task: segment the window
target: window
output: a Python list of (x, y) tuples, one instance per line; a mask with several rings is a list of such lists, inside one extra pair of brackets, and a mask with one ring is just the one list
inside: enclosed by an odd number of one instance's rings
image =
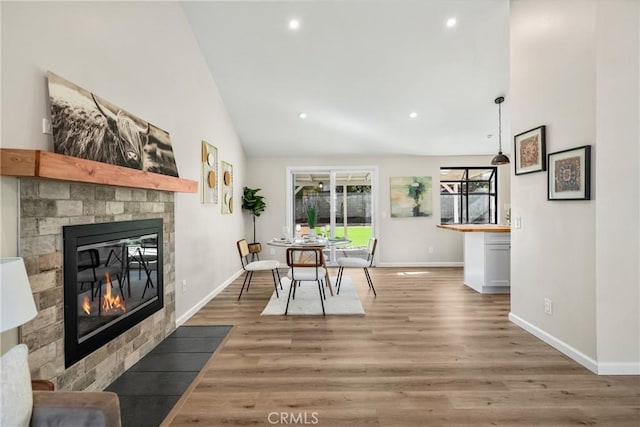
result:
[(451, 167), (440, 169), (441, 224), (467, 223), (476, 224), (497, 224), (497, 167)]

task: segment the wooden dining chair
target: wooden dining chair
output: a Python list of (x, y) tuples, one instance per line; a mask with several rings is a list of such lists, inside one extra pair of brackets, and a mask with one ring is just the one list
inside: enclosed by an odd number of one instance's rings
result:
[(286, 254), (287, 264), (290, 268), (288, 272), (288, 277), (291, 281), (285, 313), (287, 316), (289, 304), (291, 299), (295, 299), (296, 288), (303, 282), (313, 281), (317, 282), (319, 291), (323, 315), (325, 315), (324, 302), (326, 298), (323, 287), (323, 282), (327, 273), (324, 267), (324, 260), (321, 248), (313, 247), (315, 248), (288, 248)]
[(253, 274), (256, 271), (271, 271), (274, 282), (274, 286), (276, 293), (276, 297), (279, 298), (278, 289), (278, 285), (279, 283), (282, 290), (282, 286), (280, 282), (280, 276), (278, 270), (279, 262), (275, 260), (266, 260), (250, 261), (248, 256), (252, 255), (249, 249), (249, 246), (246, 239), (237, 240), (237, 247), (240, 257), (241, 262), (245, 275), (240, 293), (238, 297), (239, 302), (246, 284), (247, 292), (248, 292)]
[(363, 268), (369, 287), (373, 292), (375, 297), (377, 297), (376, 291), (369, 273), (368, 268), (371, 267), (374, 257), (377, 244), (377, 238), (372, 237), (369, 242), (367, 250), (367, 257), (366, 259), (358, 257), (344, 257), (337, 259), (337, 261), (339, 268), (337, 278), (337, 294), (339, 294), (344, 268)]

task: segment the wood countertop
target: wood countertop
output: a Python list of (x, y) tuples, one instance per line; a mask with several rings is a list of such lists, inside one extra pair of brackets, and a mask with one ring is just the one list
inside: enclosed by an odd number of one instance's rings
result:
[(443, 225), (436, 225), (440, 228), (463, 232), (481, 232), (504, 233), (508, 233), (511, 231), (509, 226), (493, 224), (447, 224)]

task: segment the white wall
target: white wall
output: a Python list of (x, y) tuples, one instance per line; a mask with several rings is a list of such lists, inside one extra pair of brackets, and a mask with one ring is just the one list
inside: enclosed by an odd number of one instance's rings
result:
[[(636, 267), (638, 255), (638, 195), (634, 188), (638, 180), (638, 98), (638, 25), (637, 0), (511, 0), (511, 64), (512, 128), (514, 134), (542, 124), (547, 125), (547, 151), (552, 152), (588, 144), (592, 145), (592, 201), (546, 201), (547, 173), (539, 173), (514, 177), (512, 184), (512, 214), (522, 218), (522, 229), (512, 231), (512, 319), (596, 372), (610, 363), (608, 373), (640, 368), (638, 354), (640, 342), (638, 327), (638, 273)], [(544, 297), (553, 300), (553, 316), (544, 314)]]
[(640, 215), (638, 189), (640, 182), (638, 155), (640, 150), (639, 115), (639, 52), (640, 2), (628, 0), (611, 0), (598, 3), (596, 21), (597, 34), (596, 97), (596, 134), (598, 149), (595, 161), (598, 174), (595, 185), (597, 190), (596, 214), (597, 350), (599, 372), (608, 373), (626, 365), (629, 372), (633, 372), (633, 365), (640, 369), (640, 277), (637, 266), (640, 259), (638, 219)]
[[(218, 147), (219, 158), (234, 165), (234, 192), (240, 196), (244, 184), (245, 156), (227, 112), (179, 4), (163, 2), (76, 2), (10, 3), (2, 2), (2, 146), (7, 147), (52, 150), (51, 136), (41, 134), (41, 119), (49, 116), (45, 72), (50, 70), (170, 132), (180, 177), (200, 181), (200, 143), (203, 138)], [(176, 318), (181, 317), (213, 290), (239, 270), (234, 242), (244, 229), (244, 219), (237, 203), (234, 215), (220, 215), (220, 205), (200, 205), (198, 194), (176, 194)], [(187, 279), (188, 291), (182, 294), (180, 282)]]
[[(461, 265), (463, 259), (463, 242), (462, 233), (436, 228), (440, 221), (440, 204), (438, 184), (440, 167), (449, 166), (489, 166), (492, 156), (462, 156), (440, 157), (412, 156), (397, 156), (393, 157), (351, 157), (279, 158), (249, 158), (246, 185), (260, 188), (267, 204), (266, 210), (256, 221), (257, 240), (264, 243), (275, 237), (280, 237), (285, 223), (286, 167), (304, 166), (378, 166), (377, 236), (379, 240), (377, 255), (377, 266)], [(422, 218), (390, 218), (390, 205), (389, 179), (394, 176), (431, 176), (433, 180), (433, 216)], [(502, 206), (509, 203), (509, 167), (499, 167), (499, 212), (503, 214)], [(276, 249), (275, 257), (284, 263), (284, 250)], [(246, 236), (251, 236), (249, 214), (245, 213), (247, 220)], [(427, 253), (430, 246), (434, 248), (433, 254)], [(269, 257), (269, 247), (265, 246)]]
[[(512, 181), (512, 216), (522, 218), (522, 229), (512, 230), (512, 245), (511, 312), (578, 350), (592, 359), (596, 359), (595, 258), (595, 201), (547, 201), (547, 172), (515, 176)], [(515, 0), (511, 2), (510, 67), (513, 135), (540, 125), (546, 125), (546, 152), (553, 152), (588, 144), (594, 145), (593, 156), (598, 156), (595, 131), (595, 52), (594, 45), (595, 1)], [(544, 298), (552, 299), (554, 307), (553, 317), (544, 314)]]

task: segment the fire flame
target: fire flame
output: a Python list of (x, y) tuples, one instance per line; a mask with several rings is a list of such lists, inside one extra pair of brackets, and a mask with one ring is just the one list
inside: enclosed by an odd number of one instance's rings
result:
[(119, 309), (126, 313), (126, 308), (123, 300), (120, 295), (113, 297), (112, 294), (112, 284), (109, 272), (105, 274), (107, 286), (105, 295), (103, 297), (102, 306), (103, 310), (107, 311), (115, 309)]
[(91, 313), (91, 307), (89, 299), (87, 296), (84, 296), (82, 304), (82, 308), (84, 312), (88, 315), (92, 314)]

